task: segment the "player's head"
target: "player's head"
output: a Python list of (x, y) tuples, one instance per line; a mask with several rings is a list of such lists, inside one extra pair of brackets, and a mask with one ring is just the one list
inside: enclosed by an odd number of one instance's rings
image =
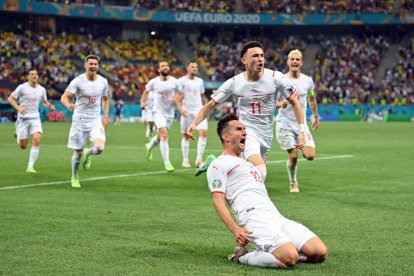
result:
[(303, 57), (301, 51), (297, 49), (296, 49), (289, 52), (288, 57), (287, 64), (289, 68), (289, 71), (294, 72), (300, 72), (301, 68), (303, 65)]
[(197, 62), (192, 60), (192, 61), (187, 62), (186, 71), (187, 69), (187, 74), (194, 76), (198, 73), (198, 66)]
[(241, 60), (242, 62), (245, 66), (247, 71), (257, 72), (261, 72), (263, 70), (265, 61), (264, 54), (263, 46), (260, 42), (256, 41), (251, 41), (242, 45), (242, 47), (240, 51)]
[(100, 59), (98, 56), (94, 55), (89, 55), (85, 57), (85, 61), (84, 66), (87, 74), (91, 76), (97, 74), (99, 67)]
[(159, 74), (165, 77), (167, 77), (168, 76), (170, 72), (170, 68), (169, 64), (167, 60), (159, 60), (157, 64), (157, 70)]
[(246, 133), (244, 125), (240, 122), (238, 116), (233, 113), (228, 113), (221, 118), (218, 123), (217, 128), (217, 132), (220, 139), (222, 143), (225, 148), (229, 148), (235, 150), (239, 154), (244, 150), (246, 138)]
[(26, 72), (26, 76), (29, 82), (34, 83), (36, 83), (37, 82), (39, 77), (38, 74), (37, 69), (35, 68), (29, 68)]

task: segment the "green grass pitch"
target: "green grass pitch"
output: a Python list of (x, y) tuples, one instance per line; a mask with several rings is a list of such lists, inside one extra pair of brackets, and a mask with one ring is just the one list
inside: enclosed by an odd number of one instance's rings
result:
[[(138, 123), (124, 123), (120, 126), (110, 125), (107, 130), (107, 145), (102, 155), (93, 158), (91, 171), (80, 171), (82, 189), (70, 188), (70, 160), (72, 153), (66, 146), (70, 123), (45, 123), (39, 158), (35, 167), (38, 173), (33, 176), (25, 173), (29, 151), (19, 149), (13, 136), (14, 124), (0, 124), (0, 275), (255, 275), (272, 275), (276, 273), (326, 275), (408, 275), (413, 273), (414, 247), (413, 242), (414, 162), (414, 123), (333, 123), (323, 122), (314, 135), (317, 145), (317, 159), (313, 162), (300, 160), (297, 174), (301, 189), (300, 194), (290, 194), (285, 166), (286, 154), (274, 143), (269, 160), (267, 184), (269, 195), (284, 215), (305, 224), (322, 238), (329, 247), (330, 255), (325, 263), (318, 265), (300, 264), (287, 272), (243, 266), (228, 261), (226, 257), (234, 250), (234, 239), (215, 213), (205, 177), (192, 177), (193, 169), (181, 169), (181, 157), (179, 123), (175, 122), (170, 139), (170, 158), (177, 171), (165, 174), (158, 147), (154, 152), (154, 161), (145, 161), (144, 138), (144, 126)], [(220, 154), (220, 147), (215, 131), (216, 123), (211, 121), (206, 153)], [(193, 163), (196, 155), (196, 143), (192, 142), (190, 154)]]

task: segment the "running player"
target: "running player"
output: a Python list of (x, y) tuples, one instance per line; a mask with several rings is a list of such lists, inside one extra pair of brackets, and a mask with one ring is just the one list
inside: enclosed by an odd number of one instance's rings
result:
[(27, 77), (28, 81), (18, 86), (8, 98), (10, 104), (18, 113), (16, 124), (17, 141), (21, 149), (25, 149), (27, 147), (29, 134), (31, 137), (32, 144), (30, 152), (28, 165), (26, 171), (28, 173), (36, 173), (34, 166), (39, 154), (41, 137), (43, 132), (40, 117), (39, 108), (39, 104), (42, 103), (52, 111), (55, 111), (55, 106), (48, 101), (45, 88), (38, 83), (39, 76), (37, 71), (34, 67), (27, 70)]
[[(277, 107), (280, 107), (276, 120), (276, 134), (277, 140), (280, 145), (281, 149), (286, 150), (288, 154), (287, 169), (290, 182), (290, 192), (299, 192), (299, 188), (297, 178), (297, 162), (298, 156), (297, 149), (294, 145), (298, 143), (299, 131), (299, 127), (295, 117), (293, 108), (287, 101), (283, 100), (277, 102)], [(287, 64), (290, 70), (285, 75), (297, 89), (294, 95), (298, 98), (302, 108), (305, 122), (306, 122), (307, 101), (309, 103), (314, 119), (312, 125), (313, 130), (317, 129), (319, 125), (319, 119), (316, 99), (314, 89), (314, 84), (312, 78), (302, 73), (301, 70), (303, 63), (302, 53), (297, 49), (289, 52)], [(305, 124), (305, 144), (301, 149), (303, 157), (309, 160), (313, 160), (315, 157), (315, 143), (307, 124)]]
[[(304, 142), (304, 123), (303, 114), (298, 99), (292, 96), (295, 91), (293, 87), (282, 73), (264, 68), (265, 61), (264, 56), (263, 47), (261, 43), (256, 41), (252, 41), (243, 45), (240, 53), (242, 62), (245, 66), (245, 71), (228, 80), (218, 88), (217, 92), (212, 95), (211, 101), (203, 106), (187, 130), (187, 135), (194, 140), (193, 132), (199, 123), (207, 117), (211, 112), (216, 104), (225, 102), (229, 97), (233, 95), (237, 96), (238, 102), (237, 112), (241, 122), (245, 125), (248, 136), (246, 143), (246, 147), (243, 154), (246, 159), (258, 168), (262, 175), (263, 179), (266, 179), (267, 171), (265, 162), (268, 156), (273, 137), (273, 118), (277, 99), (279, 94), (289, 102), (293, 107), (296, 118), (301, 128), (299, 142), (294, 146), (301, 148)], [(209, 164), (213, 158), (208, 158), (205, 163), (196, 170), (195, 176), (206, 170)]]
[[(109, 101), (108, 90), (108, 83), (107, 79), (97, 74), (99, 68), (100, 60), (98, 56), (92, 55), (88, 55), (85, 59), (84, 68), (85, 66), (85, 73), (80, 75), (71, 81), (61, 98), (62, 104), (69, 110), (74, 111), (72, 121), (68, 142), (68, 148), (75, 150), (71, 159), (72, 169), (72, 174), (71, 183), (72, 187), (77, 188), (81, 187), (79, 180), (79, 170), (80, 162), (83, 155), (83, 168), (89, 171), (91, 164), (91, 155), (98, 155), (103, 152), (106, 140), (105, 129), (108, 123)], [(92, 147), (84, 151), (87, 137), (92, 143)], [(73, 96), (76, 96), (76, 103), (72, 103)], [(101, 103), (103, 111), (103, 116), (101, 119)]]
[[(186, 131), (193, 120), (203, 105), (202, 99), (205, 91), (204, 86), (204, 81), (200, 78), (196, 76), (198, 72), (198, 65), (194, 60), (187, 63), (186, 71), (187, 69), (187, 74), (178, 80), (182, 89), (182, 93), (178, 93), (176, 101), (177, 106), (181, 113), (181, 118), (180, 122), (182, 137), (181, 145), (183, 157), (182, 166), (186, 168), (192, 167), (189, 161), (189, 151), (190, 145), (188, 136), (186, 135)], [(203, 156), (207, 141), (207, 136), (208, 122), (206, 118), (196, 128), (199, 132), (199, 137), (197, 147), (197, 155), (195, 164), (198, 168), (203, 162)]]
[(166, 171), (171, 172), (175, 170), (169, 159), (169, 146), (168, 142), (169, 134), (169, 129), (171, 128), (174, 118), (174, 106), (176, 93), (180, 92), (180, 87), (177, 79), (169, 75), (170, 71), (169, 63), (165, 60), (159, 60), (157, 67), (159, 73), (158, 77), (152, 79), (146, 84), (144, 92), (141, 99), (141, 106), (145, 108), (147, 105), (148, 92), (154, 92), (154, 108), (153, 106), (154, 121), (158, 131), (158, 134), (152, 138), (150, 142), (145, 145), (146, 151), (146, 156), (148, 161), (152, 160), (152, 150), (156, 145), (160, 144), (160, 149)]

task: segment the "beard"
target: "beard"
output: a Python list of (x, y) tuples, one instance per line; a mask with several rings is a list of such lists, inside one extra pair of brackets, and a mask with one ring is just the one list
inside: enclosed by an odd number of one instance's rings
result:
[(161, 71), (160, 73), (163, 77), (167, 77), (169, 74), (169, 70), (165, 70), (167, 71)]

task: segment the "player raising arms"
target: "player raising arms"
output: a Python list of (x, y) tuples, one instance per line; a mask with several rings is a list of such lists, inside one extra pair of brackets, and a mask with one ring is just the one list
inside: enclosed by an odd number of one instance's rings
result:
[[(18, 115), (16, 123), (16, 127), (17, 141), (21, 149), (26, 149), (28, 142), (28, 136), (31, 135), (32, 141), (28, 165), (26, 171), (28, 173), (36, 173), (34, 166), (39, 154), (41, 137), (42, 135), (42, 127), (40, 118), (39, 107), (40, 101), (54, 112), (55, 108), (49, 101), (48, 102), (45, 88), (38, 84), (39, 77), (36, 68), (30, 68), (27, 72), (27, 77), (28, 81), (18, 86), (8, 98), (8, 101), (13, 108), (18, 111)], [(17, 103), (18, 100), (20, 104)]]
[[(189, 160), (189, 139), (185, 132), (202, 106), (202, 98), (205, 91), (204, 87), (204, 83), (202, 79), (196, 76), (198, 72), (198, 65), (194, 60), (187, 63), (186, 71), (187, 69), (187, 74), (178, 80), (182, 89), (182, 93), (177, 93), (176, 102), (177, 106), (181, 113), (181, 132), (183, 135), (181, 143), (183, 158), (182, 166), (186, 168), (191, 167)], [(198, 168), (203, 162), (203, 154), (206, 146), (207, 138), (208, 121), (205, 119), (196, 127), (199, 132), (199, 137), (197, 147), (197, 155), (195, 164)]]
[[(246, 146), (243, 154), (246, 159), (258, 168), (262, 175), (265, 180), (267, 173), (266, 164), (265, 164), (271, 145), (273, 137), (273, 116), (279, 92), (293, 107), (296, 118), (301, 128), (299, 143), (294, 146), (301, 148), (304, 142), (304, 120), (299, 101), (296, 97), (292, 97), (294, 89), (285, 76), (280, 72), (274, 71), (264, 68), (265, 61), (262, 43), (255, 41), (251, 41), (243, 45), (240, 52), (241, 60), (245, 67), (245, 71), (228, 80), (219, 87), (216, 93), (213, 94), (210, 101), (203, 106), (187, 130), (187, 135), (194, 140), (193, 132), (199, 123), (207, 117), (218, 103), (222, 103), (233, 95), (237, 96), (237, 113), (241, 122), (245, 125), (247, 134)], [(213, 158), (208, 158), (203, 165), (196, 170), (195, 176), (206, 170)]]
[[(108, 83), (107, 79), (97, 74), (99, 67), (100, 60), (98, 56), (92, 55), (88, 55), (85, 59), (85, 73), (80, 75), (71, 81), (61, 98), (62, 104), (69, 110), (74, 111), (72, 119), (72, 123), (69, 135), (68, 148), (75, 150), (71, 159), (72, 167), (72, 176), (71, 183), (72, 187), (77, 188), (81, 187), (79, 180), (79, 168), (81, 159), (83, 154), (83, 168), (89, 171), (91, 164), (91, 155), (98, 155), (103, 152), (106, 140), (105, 129), (108, 123), (109, 101), (108, 90)], [(93, 146), (84, 152), (87, 137), (92, 142)], [(71, 101), (75, 94), (76, 100), (75, 105)], [(103, 116), (101, 119), (101, 104), (102, 102)]]
[[(298, 156), (297, 149), (294, 145), (298, 143), (299, 131), (299, 127), (296, 120), (293, 108), (287, 101), (283, 100), (277, 102), (277, 107), (280, 107), (276, 120), (276, 136), (281, 148), (288, 152), (287, 169), (290, 182), (290, 192), (299, 192), (299, 188), (297, 180), (297, 162)], [(305, 122), (306, 120), (307, 100), (308, 101), (314, 118), (312, 125), (312, 129), (318, 128), (319, 124), (319, 119), (316, 99), (314, 89), (314, 84), (312, 78), (300, 72), (303, 65), (302, 53), (297, 49), (289, 52), (287, 64), (290, 70), (285, 75), (297, 89), (294, 95), (298, 98), (302, 108)], [(303, 157), (309, 160), (313, 160), (315, 157), (315, 144), (311, 133), (306, 123), (305, 125), (305, 144), (301, 149)]]
[(176, 93), (180, 92), (180, 86), (176, 78), (169, 75), (170, 71), (169, 63), (165, 60), (160, 60), (157, 65), (157, 69), (159, 73), (158, 77), (152, 79), (146, 84), (144, 92), (141, 99), (141, 106), (146, 109), (147, 103), (148, 93), (152, 91), (154, 94), (154, 101), (153, 112), (155, 125), (158, 131), (158, 134), (152, 138), (150, 142), (145, 145), (146, 149), (146, 156), (148, 161), (152, 160), (152, 150), (156, 145), (160, 144), (160, 149), (166, 171), (171, 172), (175, 170), (169, 159), (169, 146), (168, 142), (169, 134), (169, 129), (171, 128), (174, 118), (174, 106)]

